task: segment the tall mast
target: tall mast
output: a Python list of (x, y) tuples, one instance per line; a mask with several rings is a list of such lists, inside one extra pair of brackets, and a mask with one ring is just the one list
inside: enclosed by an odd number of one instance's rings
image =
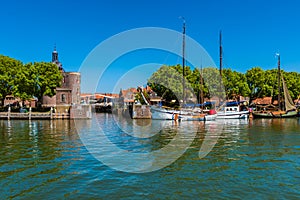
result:
[(281, 76), (280, 69), (280, 54), (277, 54), (278, 60), (278, 64), (277, 62), (278, 66), (278, 106), (280, 111), (281, 109), (281, 98), (280, 91), (281, 93), (280, 86), (280, 77), (281, 79), (280, 74)]
[(222, 32), (220, 29), (219, 36), (219, 52), (220, 64), (219, 62), (220, 66), (219, 71), (220, 75), (219, 80), (219, 104), (221, 103), (221, 99), (222, 87), (222, 73), (223, 63), (222, 59), (223, 55), (222, 42)]
[(220, 72), (220, 76), (222, 77), (222, 66), (223, 68), (222, 56), (223, 52), (222, 47), (222, 31), (220, 31), (219, 36), (219, 49), (220, 47), (219, 51), (220, 55), (219, 54), (220, 58), (220, 70), (219, 68)]
[(183, 32), (182, 36), (183, 34), (182, 50), (182, 58), (183, 74), (183, 106), (185, 103), (185, 36), (186, 32), (185, 28), (186, 30), (185, 23), (185, 19), (184, 17), (180, 17), (183, 19)]
[(202, 104), (202, 110), (203, 108), (204, 99), (203, 90), (204, 89), (203, 82), (203, 71), (202, 66), (201, 64), (200, 75), (200, 88), (201, 86), (200, 90), (201, 88), (200, 97), (200, 104)]

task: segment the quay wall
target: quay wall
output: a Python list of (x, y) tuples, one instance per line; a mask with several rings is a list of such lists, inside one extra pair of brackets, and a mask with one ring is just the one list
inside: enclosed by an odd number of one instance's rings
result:
[(70, 119), (88, 119), (92, 118), (92, 112), (91, 105), (74, 105), (70, 107)]
[(151, 115), (150, 106), (146, 105), (133, 105), (132, 114), (132, 118), (135, 119), (151, 119)]

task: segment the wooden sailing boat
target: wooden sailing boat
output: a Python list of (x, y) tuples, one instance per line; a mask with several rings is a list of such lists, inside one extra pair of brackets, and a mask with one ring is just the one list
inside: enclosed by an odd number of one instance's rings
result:
[[(193, 110), (185, 109), (173, 110), (175, 109), (169, 109), (165, 107), (151, 106), (152, 119), (173, 120), (194, 121), (196, 121), (215, 120), (216, 116), (217, 115), (209, 115), (202, 113), (194, 112)], [(182, 105), (185, 105), (186, 101), (185, 86), (186, 85), (185, 80), (185, 41), (186, 31), (185, 20), (186, 19), (182, 18), (183, 19), (182, 46), (182, 56), (183, 76), (182, 80), (183, 90), (183, 100)]]
[[(269, 110), (267, 110), (266, 107), (259, 107), (258, 106), (259, 110), (253, 111), (252, 114), (254, 118), (281, 118), (296, 117), (297, 113), (296, 108), (292, 100), (287, 87), (284, 80), (283, 76), (281, 75), (280, 68), (280, 55), (278, 54), (278, 102), (278, 107), (273, 106), (275, 105), (269, 105), (275, 109)], [(284, 108), (282, 108), (281, 103), (282, 105), (281, 98), (281, 89), (280, 78), (282, 81), (284, 100)]]
[[(183, 115), (182, 111), (160, 106), (152, 105), (154, 106), (151, 106), (152, 119), (169, 120), (177, 120), (182, 118), (178, 116), (181, 115)], [(183, 74), (183, 78), (182, 82), (183, 86), (183, 105), (185, 102), (185, 79), (184, 81), (185, 75), (185, 20), (183, 17), (183, 31), (182, 35), (183, 37), (182, 46), (182, 50)], [(186, 115), (188, 115), (188, 113), (183, 113)], [(203, 119), (204, 121), (204, 118)]]

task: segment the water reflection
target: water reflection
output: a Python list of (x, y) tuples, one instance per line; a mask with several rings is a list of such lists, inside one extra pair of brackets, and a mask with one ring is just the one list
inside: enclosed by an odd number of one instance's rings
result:
[(49, 184), (52, 179), (56, 179), (65, 176), (59, 172), (70, 164), (70, 156), (65, 154), (66, 152), (75, 150), (76, 143), (72, 142), (73, 139), (78, 140), (76, 133), (72, 127), (72, 122), (68, 120), (64, 121), (60, 120), (56, 121), (22, 120), (1, 120), (0, 123), (1, 128), (0, 135), (0, 153), (1, 157), (0, 164), (0, 188), (6, 188), (2, 194), (6, 198), (19, 197), (25, 195), (28, 190), (32, 190), (36, 187)]
[(77, 127), (84, 132), (79, 134), (81, 139), (89, 151), (96, 158), (106, 165), (118, 170), (137, 173), (146, 172), (157, 170), (175, 161), (183, 154), (193, 141), (197, 132), (198, 126), (192, 126), (186, 123), (179, 123), (177, 124), (172, 121), (154, 120), (143, 120), (139, 122), (131, 119), (127, 117), (110, 115), (105, 117), (101, 114), (96, 114), (92, 120), (92, 125), (87, 131), (82, 127)]
[[(139, 171), (143, 172), (159, 168), (170, 164), (175, 161), (189, 148), (199, 148), (198, 158), (202, 159), (210, 153), (217, 143), (224, 146), (235, 143), (239, 140), (239, 133), (243, 130), (248, 128), (249, 124), (248, 120), (220, 120), (204, 122), (194, 121), (187, 121), (177, 122), (165, 120), (134, 120), (125, 116), (119, 115), (113, 115), (97, 114), (93, 119), (95, 122), (89, 127), (83, 127), (79, 124), (79, 130), (84, 132), (80, 136), (88, 150), (98, 159), (103, 163), (115, 169), (134, 172)], [(128, 160), (132, 161), (129, 167)], [(135, 170), (130, 169), (131, 167)]]
[(196, 139), (196, 144), (195, 148), (199, 148), (200, 149), (198, 153), (199, 158), (201, 159), (208, 155), (213, 154), (221, 148), (228, 147), (233, 147), (235, 143), (237, 143), (240, 139), (240, 135), (243, 131), (249, 127), (249, 123), (248, 120), (240, 119), (232, 120), (218, 120), (204, 123), (203, 126), (199, 126), (199, 133)]
[[(263, 199), (285, 198), (292, 199), (299, 196), (299, 156), (300, 150), (299, 119), (244, 120), (226, 121), (219, 120), (208, 122), (185, 122), (175, 123), (171, 121), (132, 121), (132, 130), (122, 121), (117, 122), (113, 120), (112, 115), (97, 115), (96, 125), (90, 120), (76, 120), (76, 122), (62, 120), (52, 121), (0, 121), (0, 176), (1, 198), (40, 199), (48, 198), (59, 199), (63, 198), (76, 199), (84, 198), (93, 199), (115, 199), (122, 197), (130, 199), (163, 199), (183, 197), (193, 199), (196, 195), (208, 199), (229, 198), (241, 199), (247, 196), (256, 196)], [(90, 140), (91, 147), (97, 150), (101, 150), (107, 157), (127, 166), (130, 171), (137, 160), (129, 159), (118, 152), (107, 152), (106, 146), (97, 141), (105, 138), (97, 133), (100, 123), (102, 129), (107, 131), (105, 137), (126, 152), (151, 152), (170, 145), (170, 152), (159, 154), (150, 154), (141, 158), (148, 158), (137, 170), (151, 169), (152, 165), (163, 166), (164, 159), (177, 158), (170, 153), (184, 147), (184, 153), (176, 160), (161, 170), (143, 174), (123, 173), (106, 166), (91, 156), (80, 141), (76, 131)], [(159, 127), (155, 135), (151, 133), (151, 137), (136, 137), (121, 130), (120, 126), (126, 127), (126, 131), (137, 132)], [(210, 151), (205, 157), (199, 159), (198, 152), (205, 144)], [(177, 135), (178, 140), (172, 141)], [(190, 146), (185, 146), (190, 141)]]
[(281, 118), (276, 118), (272, 119), (263, 119), (251, 120), (251, 124), (261, 128), (269, 129), (270, 128), (277, 131), (282, 131), (282, 132), (293, 129), (297, 129), (299, 126), (300, 122), (300, 118), (285, 118), (287, 119)]
[(155, 135), (165, 126), (172, 124), (172, 121), (163, 120), (159, 120), (143, 119), (136, 120), (120, 115), (112, 115), (113, 119), (112, 119), (117, 126), (121, 130), (125, 133), (133, 137), (142, 138), (147, 138), (151, 137)]

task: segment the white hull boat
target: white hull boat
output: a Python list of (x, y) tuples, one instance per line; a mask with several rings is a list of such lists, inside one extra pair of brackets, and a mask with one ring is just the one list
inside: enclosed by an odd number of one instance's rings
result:
[(217, 118), (217, 114), (211, 114), (213, 115), (208, 114), (198, 113), (193, 112), (184, 110), (184, 111), (169, 109), (168, 109), (161, 107), (153, 106), (151, 107), (152, 119), (163, 120), (173, 120), (192, 121), (211, 121), (216, 119)]
[(249, 110), (241, 111), (239, 111), (240, 107), (238, 106), (231, 106), (229, 107), (225, 107), (224, 110), (220, 111), (217, 112), (217, 119), (247, 119), (249, 116)]
[(177, 110), (173, 110), (160, 107), (155, 106), (151, 106), (151, 109), (152, 119), (163, 120), (174, 120), (177, 114), (177, 116), (179, 115), (179, 111)]

